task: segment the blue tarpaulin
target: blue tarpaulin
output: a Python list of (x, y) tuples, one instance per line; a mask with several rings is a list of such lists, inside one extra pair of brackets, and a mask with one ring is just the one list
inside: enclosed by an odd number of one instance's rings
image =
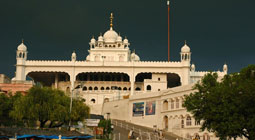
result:
[(0, 136), (0, 139), (5, 138), (9, 138), (6, 136)]

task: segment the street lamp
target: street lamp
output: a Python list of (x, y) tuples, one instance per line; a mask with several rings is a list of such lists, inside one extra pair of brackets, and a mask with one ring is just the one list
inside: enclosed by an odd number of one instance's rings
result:
[(69, 128), (68, 128), (70, 132), (71, 128), (71, 117), (72, 107), (72, 103), (74, 90), (81, 88), (81, 85), (79, 85), (77, 86), (73, 89), (72, 90), (71, 95), (70, 108), (70, 112), (69, 117), (70, 115), (69, 124)]

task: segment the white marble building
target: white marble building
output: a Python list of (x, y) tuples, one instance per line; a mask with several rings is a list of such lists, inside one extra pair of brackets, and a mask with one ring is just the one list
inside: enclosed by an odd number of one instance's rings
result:
[[(116, 117), (125, 118), (129, 121), (143, 125), (151, 127), (155, 124), (160, 128), (179, 134), (186, 137), (192, 136), (198, 132), (198, 128), (191, 116), (181, 105), (182, 103), (183, 95), (192, 92), (192, 85), (203, 77), (207, 72), (195, 71), (195, 65), (190, 63), (191, 59), (191, 52), (190, 48), (185, 42), (183, 47), (180, 50), (180, 61), (175, 62), (159, 61), (142, 61), (135, 52), (131, 52), (129, 48), (130, 44), (127, 38), (124, 39), (114, 30), (112, 21), (113, 17), (111, 14), (111, 21), (109, 30), (99, 36), (97, 40), (93, 37), (89, 43), (89, 54), (85, 60), (77, 60), (75, 51), (71, 54), (71, 60), (63, 60), (65, 61), (54, 60), (50, 61), (46, 60), (27, 60), (27, 46), (22, 42), (18, 47), (16, 57), (17, 61), (16, 68), (16, 76), (11, 80), (14, 82), (24, 82), (29, 77), (35, 82), (41, 82), (43, 85), (58, 88), (68, 92), (72, 91), (81, 97), (85, 99), (85, 103), (90, 105), (95, 113), (103, 114), (111, 112), (114, 117), (113, 109), (112, 107), (102, 111), (103, 104), (113, 98), (119, 98), (126, 97), (129, 105), (123, 117), (121, 117), (121, 114), (115, 113)], [(156, 103), (156, 115), (139, 117), (132, 117), (132, 104), (141, 101), (150, 101), (155, 99)], [(225, 63), (222, 71), (217, 71), (219, 77), (223, 77), (227, 72), (227, 66)], [(204, 133), (199, 133), (199, 135), (204, 135)], [(174, 121), (178, 119), (180, 121)]]

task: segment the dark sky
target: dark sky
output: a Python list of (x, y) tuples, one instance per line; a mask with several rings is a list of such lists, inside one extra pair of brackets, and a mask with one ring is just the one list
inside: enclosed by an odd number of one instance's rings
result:
[[(114, 14), (114, 30), (121, 33), (124, 39), (126, 35), (131, 44), (130, 48), (135, 50), (142, 60), (148, 60), (167, 61), (167, 11), (166, 0), (0, 0), (0, 46), (1, 50), (0, 61), (1, 66), (0, 72), (12, 77), (14, 76), (16, 59), (15, 52), (23, 37), (28, 48), (28, 59), (33, 60), (70, 60), (71, 53), (75, 50), (77, 54), (78, 60), (84, 60), (88, 53), (88, 43), (93, 35), (97, 38), (100, 33), (103, 33), (109, 29), (109, 16), (112, 11)], [(172, 61), (180, 61), (180, 50), (186, 40), (192, 51), (192, 61), (196, 66), (196, 70), (222, 70), (222, 66), (226, 62), (229, 68), (229, 72), (238, 72), (241, 68), (251, 64), (255, 64), (255, 0), (171, 0), (171, 28), (171, 47), (170, 52)]]

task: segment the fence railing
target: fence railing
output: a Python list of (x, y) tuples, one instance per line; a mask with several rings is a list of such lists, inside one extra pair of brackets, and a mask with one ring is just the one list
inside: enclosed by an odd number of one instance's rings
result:
[[(119, 122), (115, 120), (112, 120), (112, 124), (119, 127), (127, 130), (130, 131), (132, 130), (135, 134), (134, 135), (137, 140), (169, 140), (162, 135), (159, 134), (161, 133), (154, 131), (156, 132), (150, 131), (145, 131), (140, 128), (137, 127), (131, 124), (123, 123), (124, 122)], [(121, 136), (122, 137), (120, 133), (118, 134), (113, 135), (113, 140), (121, 140)], [(127, 137), (126, 135), (125, 137)]]

